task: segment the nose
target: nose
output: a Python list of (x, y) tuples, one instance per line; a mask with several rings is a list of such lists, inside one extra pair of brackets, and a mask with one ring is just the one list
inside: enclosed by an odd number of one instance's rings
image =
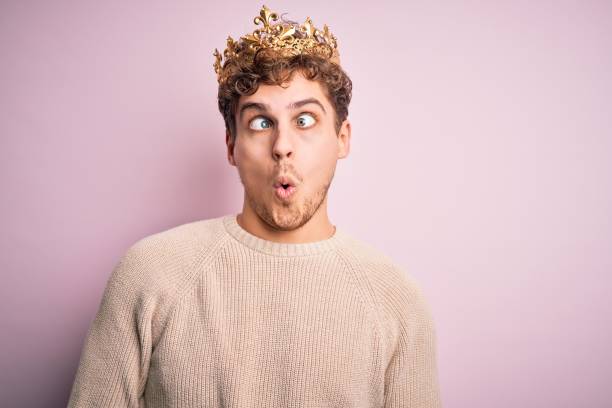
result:
[(289, 129), (279, 124), (276, 133), (272, 148), (272, 154), (275, 161), (279, 161), (285, 158), (289, 158), (293, 156), (294, 144), (293, 136)]

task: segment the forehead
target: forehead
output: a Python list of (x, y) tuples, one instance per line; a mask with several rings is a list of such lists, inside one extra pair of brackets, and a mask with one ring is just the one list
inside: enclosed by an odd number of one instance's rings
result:
[(321, 102), (325, 107), (329, 107), (329, 102), (323, 87), (318, 81), (306, 79), (299, 71), (296, 71), (288, 82), (284, 83), (282, 86), (261, 84), (254, 94), (240, 97), (238, 108), (238, 112), (242, 105), (251, 102), (257, 102), (269, 105), (271, 109), (286, 109), (288, 104), (293, 102), (310, 98), (315, 98)]

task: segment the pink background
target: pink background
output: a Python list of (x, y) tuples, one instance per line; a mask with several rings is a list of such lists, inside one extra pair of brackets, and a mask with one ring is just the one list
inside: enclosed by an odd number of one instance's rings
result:
[[(567, 1), (362, 2), (325, 1), (265, 2), (271, 8), (301, 22), (309, 15), (318, 27), (327, 22), (339, 41), (343, 64), (355, 84), (349, 118), (353, 125), (352, 152), (339, 163), (330, 194), (331, 222), (389, 254), (422, 284), (437, 324), (440, 380), (444, 407), (612, 407), (612, 330), (611, 326), (612, 270), (612, 4), (604, 1)], [(222, 118), (217, 110), (212, 50), (224, 47), (227, 35), (238, 36), (252, 30), (261, 2), (14, 1), (0, 4), (0, 179), (1, 183), (0, 392), (3, 407), (60, 407), (66, 404), (88, 326), (96, 311), (108, 276), (125, 249), (139, 238), (185, 222), (241, 211), (242, 190), (237, 173), (226, 161)]]

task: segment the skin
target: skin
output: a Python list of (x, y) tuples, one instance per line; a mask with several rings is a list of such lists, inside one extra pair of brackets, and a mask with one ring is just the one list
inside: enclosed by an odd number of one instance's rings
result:
[[(236, 112), (236, 139), (232, 144), (230, 134), (226, 133), (227, 156), (229, 163), (237, 168), (244, 191), (243, 210), (237, 217), (238, 224), (249, 233), (266, 240), (282, 243), (307, 243), (327, 239), (335, 233), (335, 227), (329, 220), (327, 209), (327, 193), (334, 175), (337, 161), (348, 156), (350, 148), (351, 125), (347, 118), (337, 134), (335, 130), (335, 112), (320, 82), (307, 79), (297, 70), (287, 83), (282, 85), (260, 85), (255, 94), (241, 97)], [(297, 182), (297, 187), (289, 202), (284, 202), (275, 195), (274, 183), (278, 176), (288, 174)], [(295, 102), (315, 98), (321, 105), (309, 101), (301, 106), (290, 106)], [(253, 102), (266, 106), (252, 106)], [(243, 110), (245, 105), (252, 105)]]

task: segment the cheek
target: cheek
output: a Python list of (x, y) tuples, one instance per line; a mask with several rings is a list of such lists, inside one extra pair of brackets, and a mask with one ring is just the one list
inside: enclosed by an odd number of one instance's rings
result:
[(267, 177), (265, 164), (265, 149), (260, 146), (255, 145), (251, 143), (245, 143), (244, 141), (240, 143), (236, 143), (234, 150), (234, 156), (236, 164), (242, 180), (246, 181), (250, 184), (258, 184), (265, 183)]
[(323, 143), (310, 151), (307, 168), (309, 173), (320, 182), (327, 181), (334, 170), (337, 160), (338, 148), (337, 141), (334, 139)]

